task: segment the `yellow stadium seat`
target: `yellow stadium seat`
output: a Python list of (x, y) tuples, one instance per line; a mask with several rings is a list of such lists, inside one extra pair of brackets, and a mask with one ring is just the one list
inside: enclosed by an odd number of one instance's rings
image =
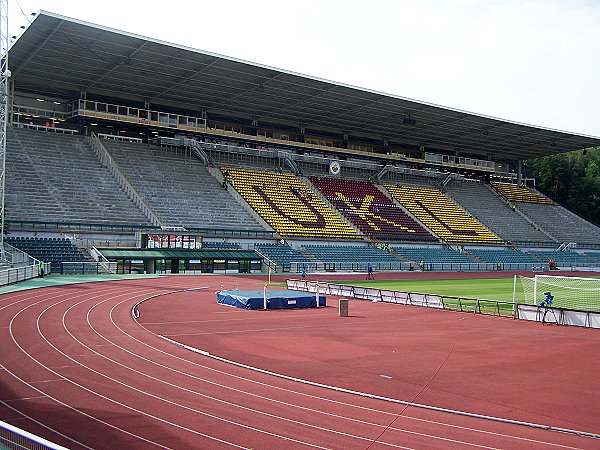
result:
[(502, 244), (502, 240), (474, 218), (439, 190), (435, 188), (411, 186), (405, 186), (389, 184), (385, 186), (389, 193), (425, 225), (445, 241), (449, 243), (479, 243)]
[(291, 174), (228, 167), (222, 169), (232, 186), (259, 215), (282, 236), (348, 239), (360, 239), (362, 236), (295, 175)]

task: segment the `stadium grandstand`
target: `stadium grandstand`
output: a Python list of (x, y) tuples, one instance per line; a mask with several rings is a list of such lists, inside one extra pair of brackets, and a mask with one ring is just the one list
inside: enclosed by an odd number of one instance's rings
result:
[(90, 263), (121, 272), (242, 272), (320, 270), (363, 270), (368, 263), (387, 270), (495, 270), (546, 265), (551, 258), (561, 267), (599, 266), (600, 229), (542, 194), (522, 169), (525, 159), (600, 146), (600, 138), (532, 126), (471, 113), (321, 79), (164, 42), (41, 11), (9, 48), (11, 78), (3, 78), (7, 88), (4, 190), (2, 260), (10, 267), (12, 254), (19, 249), (38, 262), (46, 261), (57, 267), (66, 262)]

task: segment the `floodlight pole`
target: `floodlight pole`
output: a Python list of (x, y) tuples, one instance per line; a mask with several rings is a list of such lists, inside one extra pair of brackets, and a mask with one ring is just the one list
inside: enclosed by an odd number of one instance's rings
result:
[(4, 245), (5, 211), (6, 162), (6, 137), (9, 107), (9, 88), (8, 88), (10, 73), (8, 66), (9, 33), (8, 26), (8, 0), (0, 0), (0, 97), (0, 162), (1, 166), (0, 179), (0, 212), (1, 216), (0, 231), (0, 259), (6, 260)]

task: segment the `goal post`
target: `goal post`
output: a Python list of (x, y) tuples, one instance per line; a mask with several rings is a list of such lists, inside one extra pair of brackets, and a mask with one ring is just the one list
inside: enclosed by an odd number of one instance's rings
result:
[[(525, 299), (525, 303), (537, 305), (545, 298), (545, 293), (550, 291), (553, 296), (553, 305), (557, 307), (591, 311), (600, 311), (600, 279), (594, 278), (575, 277), (551, 275), (536, 275), (533, 277), (519, 277), (523, 288), (523, 292)], [(514, 289), (516, 294), (516, 284)]]

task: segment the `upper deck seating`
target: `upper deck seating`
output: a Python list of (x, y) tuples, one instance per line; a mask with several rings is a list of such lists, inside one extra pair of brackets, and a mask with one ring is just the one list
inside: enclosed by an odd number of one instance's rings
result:
[(27, 221), (133, 225), (148, 226), (150, 222), (143, 213), (127, 196), (107, 168), (103, 167), (83, 137), (9, 127), (7, 131), (6, 174), (6, 216), (8, 220)]
[(505, 198), (513, 202), (520, 202), (544, 204), (555, 204), (552, 200), (540, 193), (530, 189), (527, 187), (506, 183), (492, 183), (492, 187)]
[(395, 204), (370, 182), (345, 179), (313, 177), (309, 179), (342, 214), (365, 234), (375, 239), (413, 240), (426, 241), (434, 241), (434, 237), (403, 210)]
[(432, 230), (446, 242), (455, 243), (483, 243), (498, 244), (502, 243), (501, 239), (486, 228), (436, 188), (413, 186), (390, 185), (384, 185), (395, 199), (405, 207), (424, 224)]
[(146, 199), (151, 207), (160, 219), (163, 225), (196, 228), (250, 230), (264, 230), (257, 220), (234, 199), (228, 191), (224, 190), (216, 178), (211, 175), (201, 162), (195, 158), (180, 153), (165, 151), (159, 147), (143, 144), (108, 141), (103, 141), (105, 146), (116, 161), (119, 167), (139, 194)]
[(514, 210), (510, 206), (506, 201), (501, 198), (485, 185), (481, 183), (465, 182), (457, 186), (449, 184), (446, 187), (446, 192), (449, 196), (489, 229), (497, 235), (506, 240), (514, 243), (523, 242), (555, 242), (549, 237)]
[(559, 242), (575, 242), (581, 244), (598, 244), (600, 241), (600, 228), (587, 221), (581, 217), (557, 204), (519, 203), (518, 206), (519, 210), (527, 216), (541, 228), (547, 232)]
[(261, 171), (228, 167), (222, 169), (233, 186), (257, 213), (282, 236), (313, 237), (339, 239), (354, 239), (361, 238), (360, 234), (349, 225), (306, 185), (299, 178), (292, 174)]
[(545, 196), (528, 188), (505, 183), (493, 183), (492, 185), (498, 192), (509, 200), (518, 203), (518, 209), (529, 218), (540, 228), (548, 233), (558, 242), (575, 242), (581, 244), (597, 244), (600, 240), (600, 228), (582, 218), (576, 214), (557, 204)]
[(559, 242), (576, 242), (580, 244), (598, 244), (600, 241), (600, 228), (589, 222), (576, 214), (561, 206), (556, 204), (552, 205), (547, 205), (536, 203), (519, 203), (518, 207), (520, 211), (528, 217), (542, 229), (547, 232)]

